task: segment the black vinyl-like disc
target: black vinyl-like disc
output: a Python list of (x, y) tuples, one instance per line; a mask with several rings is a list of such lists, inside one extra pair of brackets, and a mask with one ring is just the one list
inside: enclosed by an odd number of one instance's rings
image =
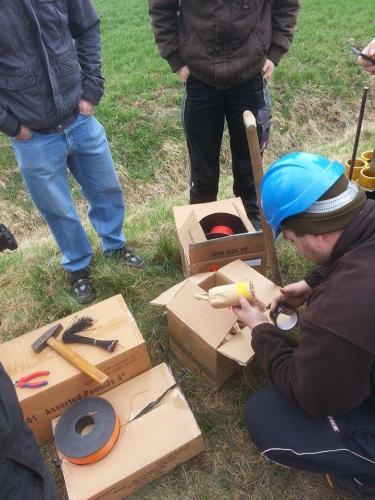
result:
[(220, 237), (227, 236), (227, 234), (220, 236), (210, 233), (213, 227), (223, 225), (221, 226), (226, 226), (232, 229), (234, 234), (240, 234), (248, 232), (240, 217), (229, 213), (223, 212), (216, 213), (210, 214), (202, 218), (199, 222), (208, 240)]
[[(77, 402), (70, 407), (59, 419), (54, 431), (55, 443), (57, 448), (63, 455), (73, 458), (80, 458), (85, 457), (94, 453), (101, 449), (108, 441), (114, 431), (116, 420), (116, 416), (113, 406), (106, 400), (99, 397), (91, 397)], [(90, 426), (91, 432), (86, 434), (82, 431)]]

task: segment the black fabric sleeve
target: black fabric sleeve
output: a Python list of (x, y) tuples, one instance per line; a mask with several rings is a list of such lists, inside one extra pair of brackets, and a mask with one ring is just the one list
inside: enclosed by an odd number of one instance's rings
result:
[(276, 66), (279, 63), (282, 56), (287, 52), (291, 45), (295, 29), (298, 14), (300, 7), (300, 0), (275, 0), (272, 4), (272, 35), (271, 44), (269, 49), (268, 58), (273, 61)]
[(17, 396), (12, 382), (0, 363), (0, 462), (4, 460), (7, 457), (15, 442), (18, 434), (23, 424), (23, 418), (21, 409), (19, 405)]
[(305, 275), (304, 279), (310, 288), (313, 289), (323, 281), (328, 273), (328, 268), (324, 266), (320, 266), (315, 269), (306, 276)]
[(21, 128), (21, 124), (17, 118), (13, 114), (5, 110), (0, 104), (0, 131), (11, 137), (15, 137), (19, 133)]
[(295, 349), (288, 344), (288, 339), (282, 331), (270, 324), (262, 324), (254, 328), (252, 334), (252, 346), (262, 366), (270, 380), (281, 392), (303, 410), (312, 415), (319, 417), (341, 413), (356, 407), (371, 394), (370, 376), (374, 358), (370, 353), (341, 338), (323, 330), (319, 330), (316, 325), (309, 325), (301, 332), (298, 345)]
[(68, 5), (69, 27), (72, 35), (75, 40), (76, 52), (81, 69), (83, 93), (82, 98), (86, 99), (94, 104), (98, 104), (104, 92), (104, 79), (101, 72), (101, 56), (100, 33), (99, 26), (100, 20), (94, 8), (89, 0), (70, 0)]
[(179, 0), (149, 0), (149, 13), (151, 17), (153, 30), (156, 43), (158, 47), (161, 57), (167, 60), (173, 72), (175, 72), (186, 64), (179, 54), (178, 29), (178, 24)]

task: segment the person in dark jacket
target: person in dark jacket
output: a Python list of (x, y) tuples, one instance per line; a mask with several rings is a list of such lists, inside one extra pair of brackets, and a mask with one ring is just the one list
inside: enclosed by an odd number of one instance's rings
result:
[(103, 94), (103, 78), (101, 74), (99, 19), (90, 0), (61, 0), (57, 2), (32, 0), (2, 0), (0, 12), (0, 131), (10, 136), (20, 170), (34, 203), (47, 223), (63, 255), (62, 265), (69, 272), (73, 296), (79, 303), (87, 303), (95, 299), (88, 269), (92, 258), (92, 249), (72, 200), (67, 171), (67, 167), (79, 184), (89, 206), (88, 214), (91, 222), (101, 239), (103, 254), (119, 259), (131, 267), (142, 267), (144, 263), (127, 244), (122, 228), (124, 216), (124, 201), (104, 129), (94, 116), (94, 106), (98, 104)]
[(271, 109), (267, 81), (271, 78), (274, 68), (291, 45), (299, 7), (299, 0), (261, 0), (256, 2), (252, 0), (207, 0), (203, 2), (196, 0), (149, 0), (149, 7), (155, 39), (161, 55), (184, 83), (185, 87), (182, 109), (182, 119), (189, 152), (191, 169), (190, 188), (190, 204), (216, 201), (219, 179), (219, 159), (225, 118), (228, 126), (232, 159), (232, 168), (234, 180), (233, 189), (235, 195), (241, 197), (248, 216), (256, 229), (260, 228), (259, 215), (248, 147), (243, 122), (243, 111), (250, 109), (257, 119), (260, 145), (262, 152), (268, 140), (271, 123)]
[(295, 307), (306, 306), (299, 325), (298, 346), (294, 345), (284, 333), (271, 323), (267, 316), (255, 305), (241, 298), (241, 306), (234, 309), (240, 320), (252, 329), (252, 346), (272, 385), (253, 395), (246, 403), (246, 422), (251, 438), (267, 459), (285, 466), (320, 473), (326, 473), (330, 484), (343, 493), (360, 498), (375, 498), (375, 400), (373, 391), (375, 380), (375, 301), (374, 297), (375, 269), (372, 260), (375, 253), (375, 201), (367, 200), (363, 190), (343, 175), (344, 168), (341, 164), (316, 155), (305, 153), (293, 153), (278, 160), (266, 171), (261, 187), (262, 205), (266, 219), (273, 228), (276, 235), (281, 231), (285, 239), (291, 241), (298, 253), (319, 266), (303, 280), (283, 287), (273, 299), (271, 307), (274, 311), (279, 302), (286, 302)]
[[(58, 498), (53, 479), (41, 455), (33, 434), (24, 421), (23, 416), (13, 384), (0, 362), (0, 497), (8, 500), (53, 500)], [(17, 243), (12, 233), (4, 225), (0, 223), (0, 252), (9, 249), (14, 251), (17, 247)]]

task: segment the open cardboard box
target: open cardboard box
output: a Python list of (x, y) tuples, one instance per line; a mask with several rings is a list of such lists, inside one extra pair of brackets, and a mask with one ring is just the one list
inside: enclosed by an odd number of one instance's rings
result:
[[(12, 379), (15, 380), (39, 370), (47, 370), (51, 373), (43, 378), (48, 381), (48, 385), (40, 388), (16, 388), (19, 401), (26, 421), (33, 431), (39, 443), (47, 442), (52, 436), (51, 421), (73, 403), (85, 397), (99, 395), (149, 369), (151, 365), (145, 342), (136, 324), (121, 295), (118, 295), (83, 309), (79, 312), (2, 344), (0, 348), (0, 361)], [(94, 326), (81, 334), (104, 340), (118, 339), (119, 343), (112, 353), (91, 345), (75, 344), (66, 344), (73, 350), (110, 376), (109, 380), (103, 385), (99, 385), (62, 357), (48, 346), (41, 353), (36, 353), (31, 347), (33, 342), (54, 324), (61, 323), (66, 329), (76, 316), (89, 316), (95, 319)], [(61, 340), (62, 332), (56, 339)]]
[(151, 302), (151, 304), (166, 307), (167, 313), (170, 349), (190, 368), (201, 376), (212, 387), (217, 387), (221, 385), (237, 370), (239, 365), (246, 366), (254, 355), (251, 345), (251, 331), (247, 326), (234, 335), (230, 333), (238, 318), (228, 309), (214, 309), (207, 301), (200, 301), (195, 298), (195, 294), (206, 291), (215, 286), (249, 280), (253, 282), (257, 299), (263, 307), (269, 303), (272, 296), (278, 289), (276, 285), (241, 260), (237, 260), (223, 267), (216, 272), (199, 274), (187, 279), (168, 290)]
[[(93, 499), (112, 500), (123, 498), (203, 451), (204, 445), (200, 430), (190, 409), (179, 387), (172, 388), (156, 407), (132, 422), (128, 422), (151, 402), (155, 400), (176, 382), (167, 365), (161, 364), (101, 396), (112, 404), (120, 421), (120, 434), (117, 442), (108, 455), (98, 462), (88, 465), (76, 465), (69, 462), (60, 455), (62, 462), (61, 466), (64, 477), (69, 500), (89, 500)], [(53, 427), (58, 422), (56, 418)]]
[[(225, 265), (237, 259), (243, 260), (263, 274), (266, 270), (266, 253), (262, 231), (255, 232), (254, 228), (247, 216), (240, 197), (216, 202), (174, 207), (173, 209), (179, 243), (183, 270), (186, 277), (202, 272), (215, 271)], [(215, 224), (215, 214), (221, 214), (225, 225), (226, 217), (234, 218), (235, 222), (233, 223), (235, 234), (215, 239), (208, 239), (207, 235)]]

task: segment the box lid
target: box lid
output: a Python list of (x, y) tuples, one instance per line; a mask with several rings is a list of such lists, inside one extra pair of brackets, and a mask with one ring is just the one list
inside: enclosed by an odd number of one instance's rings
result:
[(241, 260), (237, 260), (217, 270), (217, 273), (233, 283), (246, 280), (252, 281), (254, 285), (255, 293), (257, 300), (264, 306), (268, 305), (272, 297), (280, 288), (271, 281), (251, 267), (247, 265)]
[(216, 273), (212, 272), (208, 272), (206, 273), (199, 273), (188, 278), (178, 283), (165, 291), (156, 298), (150, 302), (150, 304), (160, 306), (165, 306), (173, 299), (176, 294), (181, 288), (188, 280), (196, 284), (203, 282), (206, 278)]
[(195, 294), (203, 293), (199, 286), (188, 279), (185, 283), (175, 295), (173, 299), (167, 306), (167, 310), (172, 312), (182, 320), (213, 348), (217, 349), (233, 326), (237, 322), (237, 317), (228, 309), (215, 309), (206, 301), (200, 301), (195, 298)]
[(240, 217), (245, 225), (249, 232), (256, 231), (247, 217), (243, 204), (240, 198), (239, 198), (234, 198), (206, 203), (173, 207), (174, 216), (177, 230), (179, 230), (185, 223), (192, 212), (195, 214), (195, 219), (199, 221), (199, 220), (208, 215), (215, 212), (227, 212)]
[[(98, 498), (107, 493), (111, 492), (113, 488), (121, 490), (121, 481), (128, 478), (142, 476), (142, 470), (166, 456), (176, 452), (176, 463), (179, 463), (177, 450), (201, 436), (201, 432), (189, 407), (179, 387), (175, 388), (168, 392), (159, 404), (149, 412), (131, 422), (129, 421), (151, 402), (156, 400), (165, 391), (175, 383), (174, 377), (167, 366), (163, 363), (111, 390), (101, 397), (110, 402), (119, 418), (121, 427), (119, 439), (109, 454), (98, 462), (88, 465), (81, 466), (72, 464), (66, 460), (62, 460), (62, 470), (70, 500)], [(200, 442), (195, 454), (204, 450)], [(58, 419), (54, 419), (53, 426), (57, 423)]]
[[(117, 356), (120, 350), (129, 350), (145, 342), (132, 315), (128, 309), (121, 294), (108, 299), (90, 306), (60, 320), (32, 331), (2, 344), (0, 350), (0, 361), (12, 379), (16, 380), (35, 371), (47, 370), (51, 373), (45, 378), (49, 381), (47, 386), (30, 390), (17, 388), (17, 394), (20, 402), (34, 396), (39, 391), (47, 390), (81, 371), (48, 346), (42, 352), (37, 353), (31, 348), (31, 344), (54, 324), (61, 323), (64, 329), (71, 325), (75, 317), (90, 316), (96, 321), (89, 331), (82, 331), (82, 335), (103, 340), (119, 339), (119, 343), (112, 353), (91, 345), (75, 344), (65, 344), (93, 364), (97, 366), (113, 357)], [(57, 338), (60, 342), (63, 331)]]
[(229, 341), (225, 342), (218, 348), (218, 352), (219, 352), (225, 356), (238, 362), (241, 366), (246, 366), (255, 354), (251, 346), (251, 331), (247, 326), (233, 336)]

